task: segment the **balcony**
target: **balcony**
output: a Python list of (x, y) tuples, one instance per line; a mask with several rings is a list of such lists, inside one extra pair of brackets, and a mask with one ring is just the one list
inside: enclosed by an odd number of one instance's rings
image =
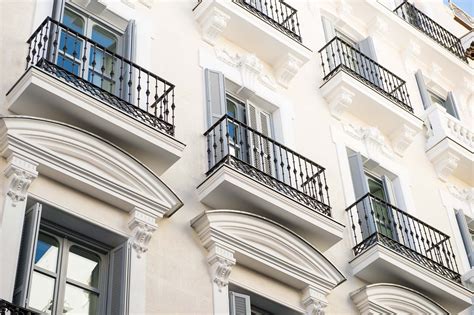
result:
[(428, 126), (428, 135), (426, 145), (426, 152), (428, 157), (434, 166), (439, 178), (443, 181), (447, 181), (450, 175), (454, 176), (470, 185), (474, 185), (474, 134), (471, 127), (464, 124), (459, 120), (447, 113), (445, 108), (440, 105), (434, 104), (426, 110), (426, 126)]
[(467, 62), (465, 51), (462, 45), (461, 40), (440, 25), (407, 1), (405, 1), (397, 7), (394, 11), (398, 16), (422, 32), (442, 46), (464, 62)]
[(405, 212), (371, 194), (367, 194), (346, 209), (347, 210), (355, 246), (353, 248), (355, 257), (350, 263), (354, 275), (370, 283), (378, 283), (385, 282), (406, 285), (424, 292), (434, 300), (446, 306), (456, 313), (470, 306), (472, 293), (461, 285), (461, 279), (449, 236)]
[(300, 233), (317, 244), (319, 249), (324, 249), (331, 246), (342, 238), (343, 226), (331, 218), (331, 209), (325, 173), (324, 168), (268, 137), (238, 121), (228, 116), (224, 116), (204, 134), (207, 140), (208, 170), (206, 174), (207, 178), (198, 186), (198, 193), (201, 201), (211, 207), (221, 209), (238, 209), (242, 210), (251, 209), (258, 213), (274, 219)]
[(323, 83), (321, 91), (327, 102), (333, 116), (340, 119), (345, 112), (354, 116), (370, 125), (378, 127), (383, 133), (390, 136), (397, 153), (401, 154), (411, 142), (412, 136), (421, 130), (421, 120), (414, 116), (405, 81), (400, 78), (340, 38), (335, 37), (319, 51), (323, 76)]
[(5, 315), (40, 315), (40, 313), (21, 307), (15, 305), (2, 299), (0, 299), (0, 314)]
[(175, 139), (175, 116), (174, 85), (131, 61), (109, 50), (87, 37), (48, 17), (44, 21), (28, 40), (28, 53), (25, 73), (7, 94), (8, 108), (12, 113), (43, 117), (64, 122), (95, 133), (125, 148), (132, 153), (140, 154), (145, 162), (149, 161), (156, 170), (163, 171), (179, 158), (185, 146)]
[(311, 58), (311, 51), (302, 45), (302, 38), (299, 25), (297, 10), (289, 5), (285, 1), (277, 0), (203, 0), (198, 2), (197, 6), (193, 9), (195, 18), (199, 25), (203, 40), (214, 46), (218, 46), (223, 39), (245, 50), (251, 54), (255, 54), (258, 58), (272, 67), (276, 78), (279, 83), (286, 87), (302, 65)]

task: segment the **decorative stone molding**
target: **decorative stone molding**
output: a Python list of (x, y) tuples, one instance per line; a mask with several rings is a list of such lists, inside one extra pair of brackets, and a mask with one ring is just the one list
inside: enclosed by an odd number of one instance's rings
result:
[(275, 75), (277, 79), (278, 83), (280, 83), (283, 87), (287, 88), (290, 82), (298, 72), (301, 67), (303, 63), (302, 61), (290, 53), (289, 53), (275, 66)]
[(352, 103), (355, 94), (347, 89), (341, 87), (341, 91), (332, 97), (329, 101), (329, 108), (332, 115), (334, 117), (339, 120), (340, 120), (342, 115), (348, 108)]
[(157, 225), (155, 222), (156, 218), (150, 215), (139, 209), (135, 209), (132, 214), (128, 226), (132, 230), (133, 234), (132, 241), (131, 240), (132, 247), (136, 252), (139, 259), (142, 255), (147, 252), (149, 243), (151, 239), (152, 235), (157, 229)]
[(364, 142), (367, 152), (367, 157), (370, 159), (375, 161), (380, 160), (380, 155), (382, 155), (389, 158), (393, 158), (393, 151), (387, 143), (386, 139), (378, 128), (374, 127), (365, 127), (357, 126), (352, 123), (346, 123), (342, 125), (344, 132), (357, 140)]
[(403, 156), (404, 152), (413, 141), (414, 138), (418, 132), (414, 129), (405, 124), (403, 124), (399, 129), (390, 136), (390, 138), (394, 152), (398, 154), (399, 156)]
[(441, 181), (446, 182), (448, 178), (453, 172), (457, 168), (460, 158), (456, 155), (448, 151), (445, 151), (440, 154), (431, 160), (438, 176)]
[(306, 310), (307, 315), (325, 315), (325, 308), (327, 307), (328, 303), (324, 293), (311, 286), (309, 286), (303, 290), (303, 298), (302, 302)]
[(8, 164), (4, 172), (5, 177), (7, 178), (6, 185), (6, 195), (10, 197), (12, 201), (12, 205), (15, 206), (20, 202), (24, 201), (27, 196), (27, 191), (29, 187), (32, 182), (38, 175), (36, 169), (38, 165), (36, 162), (30, 161), (21, 156), (16, 154), (12, 154), (7, 160)]
[(453, 184), (448, 184), (447, 186), (448, 190), (451, 194), (453, 196), (459, 200), (464, 201), (468, 203), (474, 203), (474, 188), (461, 188)]
[(243, 87), (244, 87), (253, 92), (255, 92), (256, 88), (256, 83), (262, 71), (263, 67), (261, 61), (253, 54), (246, 54), (240, 58), (240, 67)]
[(225, 29), (230, 18), (230, 16), (226, 14), (217, 8), (213, 7), (207, 13), (200, 21), (200, 25), (203, 39), (211, 45), (214, 46), (221, 34)]
[(217, 245), (213, 245), (209, 251), (208, 258), (208, 262), (210, 266), (211, 279), (218, 287), (221, 292), (223, 287), (227, 286), (229, 281), (229, 277), (233, 266), (236, 262), (233, 255), (233, 251), (226, 249), (221, 246)]
[(228, 50), (228, 49), (220, 47), (215, 47), (214, 50), (216, 57), (228, 65), (234, 67), (238, 67), (240, 63), (241, 59), (241, 56), (237, 53), (233, 53)]

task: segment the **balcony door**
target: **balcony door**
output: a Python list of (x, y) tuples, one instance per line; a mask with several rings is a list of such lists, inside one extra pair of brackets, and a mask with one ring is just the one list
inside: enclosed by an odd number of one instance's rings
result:
[[(122, 35), (89, 16), (80, 12), (65, 8), (63, 16), (63, 24), (73, 32), (68, 32), (67, 29), (61, 29), (60, 34), (56, 64), (71, 73), (86, 80), (110, 93), (116, 94), (118, 87), (117, 80), (120, 76), (119, 61), (110, 53), (114, 54), (120, 52)], [(82, 39), (76, 33), (84, 36), (92, 40), (92, 42), (88, 42)]]

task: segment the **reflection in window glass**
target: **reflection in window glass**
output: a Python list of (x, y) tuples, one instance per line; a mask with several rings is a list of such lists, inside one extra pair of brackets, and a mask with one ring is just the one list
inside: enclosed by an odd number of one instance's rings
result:
[(51, 236), (40, 233), (38, 239), (35, 256), (35, 262), (34, 260), (36, 266), (47, 270), (52, 272), (56, 272), (58, 256), (59, 244), (57, 240)]
[(82, 289), (69, 284), (67, 283), (65, 293), (63, 310), (63, 314), (89, 314), (87, 315), (97, 314), (98, 308), (98, 296), (94, 293)]
[(31, 287), (30, 291), (29, 302), (29, 307), (33, 308), (47, 314), (51, 314), (52, 310), (53, 302), (53, 296), (55, 283), (55, 279), (35, 271), (33, 274)]
[(98, 288), (99, 274), (100, 260), (98, 256), (77, 246), (72, 246), (69, 253), (68, 258), (67, 274), (67, 278), (74, 280), (86, 285)]

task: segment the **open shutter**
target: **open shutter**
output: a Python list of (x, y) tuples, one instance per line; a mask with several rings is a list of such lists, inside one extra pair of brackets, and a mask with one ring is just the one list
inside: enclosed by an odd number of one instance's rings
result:
[(56, 21), (62, 21), (63, 14), (64, 10), (65, 1), (63, 0), (54, 0), (53, 2), (53, 6), (52, 11), (51, 18)]
[(429, 108), (431, 105), (431, 99), (425, 84), (423, 76), (421, 70), (418, 70), (415, 74), (415, 76), (418, 87), (422, 101), (423, 105), (425, 109)]
[(14, 304), (18, 305), (22, 307), (27, 307), (28, 293), (31, 280), (32, 269), (34, 264), (34, 259), (40, 225), (42, 208), (41, 204), (37, 203), (26, 211), (23, 228), (19, 255), (13, 300)]
[(240, 294), (241, 293), (230, 292), (229, 294), (230, 306), (230, 315), (251, 315), (251, 311), (250, 298), (248, 295)]
[[(136, 81), (134, 77), (135, 75), (134, 70), (129, 63), (125, 62), (123, 65), (123, 69), (118, 65), (122, 64), (118, 61), (116, 61), (116, 72), (119, 73), (119, 77), (124, 77), (121, 83), (122, 87), (122, 93), (121, 97), (126, 100), (128, 100), (133, 103), (135, 98), (134, 96), (135, 92), (133, 85), (133, 81)], [(136, 27), (135, 20), (129, 20), (128, 24), (122, 37), (122, 56), (126, 59), (135, 62), (136, 48), (135, 42), (136, 38)], [(132, 83), (129, 87), (129, 80)]]
[(445, 103), (445, 107), (448, 113), (454, 117), (458, 119), (459, 119), (459, 117), (453, 94), (452, 92), (448, 92), (447, 98)]
[(136, 35), (136, 25), (135, 20), (129, 20), (129, 21), (126, 28), (122, 38), (123, 38), (123, 57), (131, 61), (135, 61), (135, 55), (136, 49), (135, 45)]
[[(392, 182), (386, 175), (382, 175), (382, 180), (388, 204), (398, 207), (398, 202), (396, 197), (394, 188)], [(391, 232), (392, 230), (391, 236), (393, 240), (398, 240), (398, 231), (396, 227), (398, 219), (397, 215), (399, 212), (393, 210), (392, 206), (387, 206), (387, 219), (390, 221), (386, 223), (390, 225)]]
[(208, 117), (208, 125), (209, 127), (218, 121), (221, 117), (225, 115), (226, 111), (225, 76), (220, 72), (211, 70), (209, 69), (205, 69), (206, 98), (206, 102)]
[(124, 315), (128, 314), (129, 281), (129, 276), (131, 253), (131, 247), (129, 243), (125, 242), (111, 251), (110, 256), (109, 279), (109, 283), (107, 307), (107, 315)]
[[(357, 152), (348, 156), (350, 168), (352, 181), (356, 200), (358, 200), (369, 192), (369, 188), (363, 166), (362, 157), (360, 153)], [(375, 230), (375, 224), (374, 219), (371, 214), (372, 210), (369, 198), (365, 198), (356, 205), (359, 218), (360, 222), (360, 227), (362, 235), (364, 239), (371, 235)]]
[(377, 62), (376, 52), (375, 49), (372, 37), (368, 37), (358, 43), (360, 51), (370, 58), (374, 61)]
[[(260, 170), (264, 169), (262, 163), (261, 154), (260, 156), (261, 148), (260, 137), (251, 130), (248, 134), (249, 139), (248, 139), (250, 147), (249, 149), (250, 159), (250, 164)], [(248, 102), (246, 104), (246, 119), (248, 126), (254, 130), (258, 131), (257, 108)]]
[(387, 202), (395, 206), (397, 206), (398, 205), (396, 197), (394, 193), (392, 182), (386, 175), (382, 175), (382, 180), (384, 187), (385, 192), (387, 196)]
[(335, 28), (334, 27), (331, 21), (327, 18), (323, 16), (321, 18), (326, 42), (328, 42), (336, 36)]
[[(266, 139), (262, 139), (262, 147), (264, 155), (264, 159), (263, 163), (264, 167), (264, 171), (268, 174), (273, 175), (273, 143)], [(259, 111), (259, 127), (258, 131), (259, 131), (264, 135), (269, 138), (272, 136), (271, 131), (271, 117), (269, 114)]]
[(474, 249), (472, 237), (467, 224), (466, 219), (462, 210), (457, 210), (456, 213), (456, 218), (457, 222), (462, 238), (463, 242), (466, 252), (470, 265), (471, 268), (474, 267)]

